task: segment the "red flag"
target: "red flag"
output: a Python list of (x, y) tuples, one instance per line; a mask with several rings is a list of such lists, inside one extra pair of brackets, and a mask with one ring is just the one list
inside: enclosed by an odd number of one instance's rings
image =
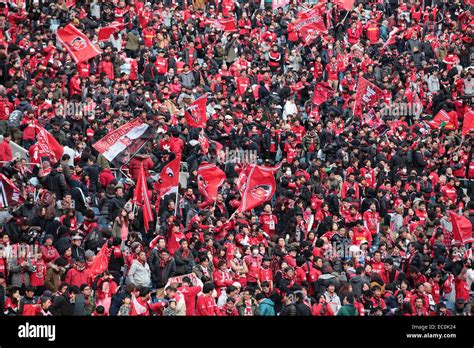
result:
[(452, 111), (448, 112), (443, 109), (441, 109), (428, 124), (429, 124), (431, 128), (436, 129), (444, 129), (451, 130), (458, 129), (459, 125), (458, 124), (458, 120), (457, 115), (455, 111)]
[(99, 251), (93, 261), (89, 269), (89, 271), (88, 275), (92, 283), (93, 280), (94, 282), (95, 277), (103, 272), (108, 269), (109, 259), (109, 249), (108, 244), (106, 241)]
[(470, 107), (466, 113), (465, 113), (463, 122), (462, 135), (465, 135), (474, 132), (474, 112)]
[(37, 143), (39, 147), (39, 154), (48, 154), (52, 163), (58, 162), (61, 158), (64, 152), (63, 148), (51, 134), (43, 127), (39, 127), (40, 131), (37, 135)]
[(112, 34), (119, 32), (124, 29), (125, 29), (125, 24), (117, 22), (113, 22), (108, 26), (99, 28), (98, 37), (98, 41), (107, 41)]
[(472, 234), (473, 228), (471, 221), (463, 216), (460, 216), (453, 212), (449, 212), (449, 216), (452, 224), (453, 230), (454, 242), (465, 245), (469, 243), (473, 243), (474, 239)]
[(58, 39), (72, 57), (76, 64), (81, 62), (86, 61), (102, 53), (102, 51), (98, 48), (80, 31), (72, 24), (68, 24), (62, 29), (58, 29), (56, 33)]
[(331, 88), (327, 82), (322, 82), (324, 83), (317, 83), (314, 90), (312, 100), (312, 104), (316, 105), (320, 105), (324, 103), (325, 101), (329, 99), (334, 95), (335, 91)]
[(230, 17), (232, 18), (223, 18), (217, 21), (215, 25), (217, 29), (224, 30), (222, 31), (229, 32), (236, 32), (237, 30), (235, 19), (236, 18)]
[(70, 8), (75, 6), (76, 4), (76, 0), (66, 0), (66, 4), (67, 8)]
[(389, 36), (387, 40), (383, 45), (383, 50), (384, 50), (389, 46), (394, 45), (396, 42), (396, 37), (399, 32), (402, 31), (402, 30), (397, 27), (396, 27), (392, 29), (392, 30), (389, 34)]
[(22, 203), (24, 198), (20, 196), (20, 191), (11, 180), (4, 175), (0, 173), (0, 208), (5, 208), (9, 206), (14, 206)]
[(273, 171), (269, 170), (263, 170), (258, 166), (253, 166), (250, 171), (246, 180), (240, 189), (240, 191), (242, 198), (240, 205), (237, 209), (238, 212), (244, 212), (252, 209), (271, 199), (275, 192), (276, 188), (276, 183)]
[(291, 2), (288, 0), (272, 0), (272, 9), (275, 10), (279, 8), (279, 7), (283, 7), (289, 4)]
[(363, 110), (365, 107), (369, 107), (373, 106), (376, 102), (378, 100), (382, 97), (382, 90), (374, 84), (362, 77), (359, 77), (359, 79), (356, 91), (354, 109), (354, 115), (358, 115), (358, 116), (362, 115)]
[(194, 101), (188, 106), (185, 112), (185, 117), (187, 122), (190, 127), (197, 128), (204, 128), (206, 124), (207, 120), (206, 110), (207, 102), (207, 93)]
[(173, 160), (168, 163), (162, 170), (159, 176), (158, 181), (154, 184), (154, 188), (158, 193), (161, 198), (169, 194), (176, 193), (178, 192), (179, 182), (180, 167), (180, 163), (181, 157), (179, 156)]
[(216, 201), (217, 196), (219, 187), (223, 184), (226, 179), (226, 174), (218, 167), (214, 164), (204, 163), (199, 166), (198, 171), (198, 187), (201, 194), (205, 197), (207, 201)]
[(323, 20), (321, 12), (321, 8), (316, 6), (309, 10), (299, 13), (297, 22), (295, 24), (294, 30), (299, 32), (304, 43), (309, 44), (318, 34), (327, 30)]
[(146, 178), (144, 169), (142, 164), (135, 188), (133, 201), (139, 206), (142, 207), (143, 216), (145, 231), (148, 231), (149, 227), (149, 222), (153, 220), (153, 215), (151, 207), (150, 200)]
[(350, 11), (352, 8), (355, 2), (355, 0), (336, 0), (336, 5), (341, 7), (348, 11)]

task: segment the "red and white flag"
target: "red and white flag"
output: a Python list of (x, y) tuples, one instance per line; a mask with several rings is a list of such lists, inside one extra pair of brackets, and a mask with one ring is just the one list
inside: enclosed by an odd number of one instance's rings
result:
[(133, 150), (135, 148), (138, 150), (140, 146), (144, 143), (149, 136), (149, 125), (145, 123), (138, 118), (137, 118), (121, 126), (98, 141), (93, 146), (96, 150), (104, 156), (107, 160), (111, 161), (118, 157), (127, 157), (127, 150)]
[(206, 124), (207, 120), (206, 108), (207, 106), (207, 94), (204, 95), (193, 101), (187, 108), (185, 112), (185, 116), (187, 123), (190, 127), (197, 128), (204, 128)]
[(471, 221), (463, 216), (460, 216), (453, 212), (449, 212), (449, 217), (451, 221), (453, 230), (453, 235), (455, 243), (466, 245), (466, 244), (474, 242), (473, 233), (473, 227)]
[(238, 212), (244, 212), (252, 209), (270, 200), (274, 194), (276, 189), (276, 183), (273, 170), (264, 170), (259, 166), (253, 166), (248, 174), (247, 179), (242, 183), (240, 188), (241, 200), (239, 207), (237, 209)]
[(359, 77), (358, 83), (355, 96), (354, 115), (361, 116), (364, 108), (368, 107), (372, 107), (382, 96), (382, 90), (374, 84), (362, 77)]
[(143, 315), (147, 313), (147, 308), (138, 301), (133, 293), (132, 292), (130, 316), (139, 316)]
[(148, 231), (149, 227), (149, 222), (154, 220), (150, 201), (150, 197), (147, 184), (146, 177), (143, 165), (142, 165), (139, 173), (136, 185), (134, 192), (134, 196), (133, 200), (136, 204), (142, 208), (145, 231)]
[(59, 161), (64, 153), (64, 149), (50, 133), (43, 127), (39, 126), (39, 131), (37, 135), (37, 143), (39, 151), (38, 150), (39, 155), (47, 155), (50, 159), (53, 164)]
[(167, 195), (178, 192), (179, 182), (180, 169), (180, 165), (181, 157), (177, 156), (174, 160), (170, 161), (162, 170), (159, 176), (157, 181), (154, 185), (154, 188), (158, 193), (161, 198), (165, 197)]
[(87, 36), (80, 31), (72, 24), (68, 24), (62, 29), (58, 29), (56, 33), (58, 39), (72, 57), (76, 64), (81, 62), (86, 61), (102, 53), (102, 51), (91, 42), (87, 37)]
[(272, 3), (272, 9), (275, 10), (281, 7), (283, 7), (289, 4), (291, 2), (288, 0), (273, 0)]
[(105, 41), (109, 40), (110, 36), (125, 29), (125, 23), (113, 22), (111, 24), (105, 27), (103, 27), (99, 28), (98, 37), (98, 41)]
[(226, 174), (218, 167), (214, 164), (204, 163), (199, 166), (197, 180), (198, 178), (198, 187), (201, 194), (205, 197), (207, 201), (215, 202), (217, 197), (219, 187), (225, 182), (226, 178)]
[(298, 19), (293, 30), (299, 32), (304, 43), (306, 45), (310, 43), (321, 33), (327, 31), (324, 21), (322, 17), (321, 8), (317, 6), (313, 7), (313, 8), (298, 14)]
[(226, 32), (237, 32), (236, 21), (234, 17), (229, 17), (231, 18), (225, 18), (213, 20), (209, 20), (209, 21), (216, 29), (225, 31)]
[(15, 206), (23, 202), (23, 198), (20, 195), (20, 191), (9, 178), (7, 178), (4, 174), (0, 173), (0, 208), (5, 208), (9, 206)]

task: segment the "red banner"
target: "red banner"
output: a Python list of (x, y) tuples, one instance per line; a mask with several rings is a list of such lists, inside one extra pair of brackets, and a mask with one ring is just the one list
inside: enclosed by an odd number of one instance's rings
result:
[(145, 231), (148, 231), (149, 227), (149, 222), (153, 221), (153, 217), (147, 183), (144, 169), (142, 164), (139, 174), (134, 193), (134, 197), (133, 199), (136, 204), (142, 208), (144, 224)]
[(374, 84), (362, 77), (359, 77), (355, 98), (354, 111), (354, 115), (361, 116), (364, 108), (373, 106), (382, 96), (382, 90)]
[(125, 24), (117, 22), (113, 22), (108, 26), (99, 28), (98, 37), (98, 41), (107, 41), (112, 34), (119, 32), (124, 29), (125, 29)]
[(469, 110), (465, 113), (463, 123), (462, 134), (465, 135), (474, 132), (474, 112), (470, 107)]
[(438, 112), (430, 122), (428, 122), (431, 128), (436, 129), (442, 129), (453, 130), (458, 129), (459, 126), (458, 121), (457, 115), (455, 111), (452, 111), (448, 112), (442, 109)]
[(452, 224), (454, 240), (456, 243), (465, 245), (469, 243), (474, 243), (472, 224), (469, 219), (468, 219), (463, 216), (458, 215), (453, 212), (449, 212), (449, 216)]
[(72, 57), (76, 64), (81, 62), (86, 61), (102, 53), (102, 51), (91, 42), (87, 37), (87, 36), (80, 31), (72, 24), (68, 24), (62, 29), (58, 29), (56, 33), (58, 39)]
[(187, 108), (185, 112), (185, 117), (187, 122), (190, 127), (197, 128), (204, 128), (206, 124), (207, 120), (206, 110), (207, 104), (207, 93), (191, 103)]
[(218, 167), (214, 164), (204, 163), (199, 166), (198, 171), (198, 187), (201, 194), (205, 197), (207, 201), (215, 202), (217, 197), (219, 187), (223, 184), (226, 179), (226, 174)]
[(49, 157), (52, 163), (58, 162), (61, 158), (64, 152), (63, 148), (51, 134), (47, 130), (39, 126), (40, 130), (37, 136), (37, 143), (39, 150), (39, 155), (45, 154)]
[(251, 169), (245, 181), (241, 185), (240, 192), (242, 197), (241, 200), (240, 205), (237, 209), (238, 212), (244, 212), (252, 209), (270, 200), (274, 194), (276, 189), (276, 183), (273, 171), (271, 170), (264, 170), (258, 166), (253, 166)]
[(167, 164), (162, 170), (159, 176), (158, 181), (154, 184), (154, 188), (158, 193), (161, 198), (169, 194), (173, 193), (177, 193), (179, 184), (180, 164), (181, 157), (179, 156), (174, 159)]

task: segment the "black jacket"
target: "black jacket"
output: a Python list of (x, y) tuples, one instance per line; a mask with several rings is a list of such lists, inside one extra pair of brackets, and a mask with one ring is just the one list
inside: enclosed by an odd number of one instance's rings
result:
[(73, 302), (72, 304), (67, 296), (67, 294), (63, 294), (63, 295), (55, 297), (52, 304), (50, 308), (51, 313), (55, 316), (72, 316), (74, 312), (74, 308), (75, 306)]
[(169, 278), (175, 276), (176, 272), (176, 264), (174, 259), (171, 259), (163, 268), (160, 264), (160, 260), (158, 259), (153, 266), (151, 271), (152, 279), (155, 284), (157, 288), (164, 288)]

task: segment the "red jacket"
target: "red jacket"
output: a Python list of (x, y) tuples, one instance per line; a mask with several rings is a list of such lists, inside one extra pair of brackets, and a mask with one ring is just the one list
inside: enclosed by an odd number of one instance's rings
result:
[(186, 316), (194, 316), (195, 314), (196, 300), (196, 296), (200, 293), (201, 289), (200, 287), (196, 286), (183, 286), (177, 289), (179, 290), (177, 291), (181, 292), (184, 298), (186, 306)]
[(68, 271), (65, 280), (65, 282), (73, 286), (77, 286), (79, 287), (83, 284), (88, 284), (88, 270), (86, 269), (80, 271), (75, 267)]
[(196, 315), (199, 316), (210, 316), (219, 315), (218, 307), (217, 306), (213, 297), (209, 295), (204, 295), (204, 294), (199, 297), (198, 296), (197, 304), (197, 308)]
[[(6, 161), (4, 162), (11, 161), (13, 157), (10, 145), (10, 142), (8, 142), (4, 140), (0, 145), (0, 161)], [(0, 162), (0, 167), (3, 166), (2, 162), (1, 164)]]
[(276, 225), (278, 221), (277, 217), (273, 214), (266, 213), (262, 213), (259, 218), (259, 222), (262, 226), (262, 228), (270, 237), (275, 233), (276, 229)]
[(100, 183), (103, 188), (107, 187), (115, 178), (114, 174), (112, 172), (109, 168), (106, 168), (100, 173), (99, 178)]

